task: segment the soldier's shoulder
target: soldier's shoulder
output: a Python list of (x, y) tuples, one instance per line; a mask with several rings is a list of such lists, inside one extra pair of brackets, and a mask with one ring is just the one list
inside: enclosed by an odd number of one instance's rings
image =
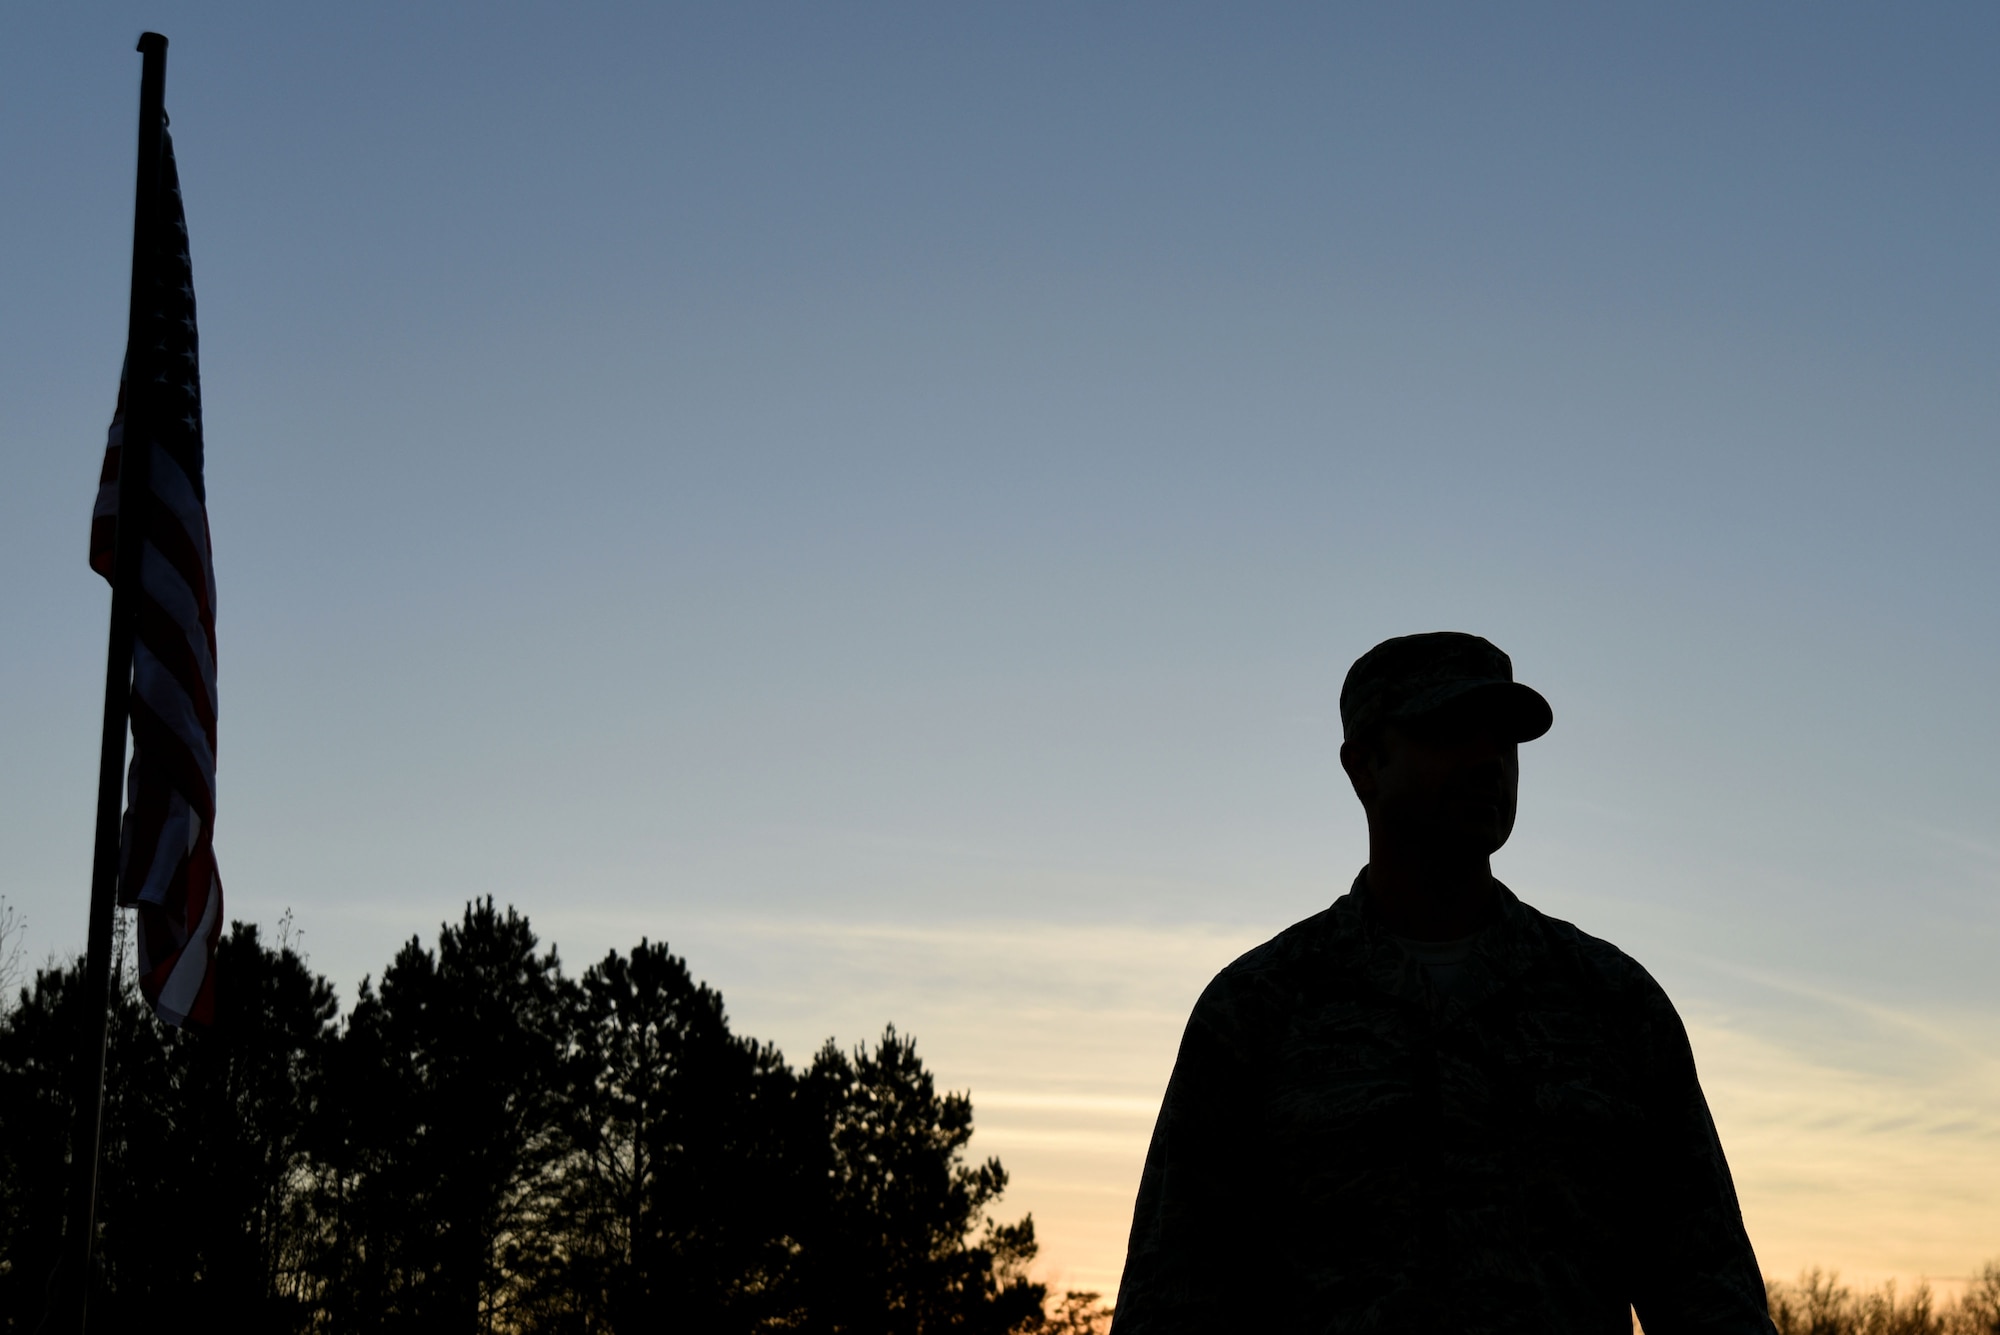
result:
[(1217, 973), (1204, 990), (1197, 1009), (1223, 1007), (1235, 1009), (1294, 995), (1303, 979), (1326, 967), (1327, 944), (1333, 928), (1331, 907), (1290, 926), (1268, 940), (1243, 953)]
[(1623, 997), (1642, 1005), (1672, 1006), (1663, 988), (1641, 963), (1613, 943), (1517, 900), (1532, 933), (1538, 937), (1552, 964), (1581, 979), (1592, 990)]

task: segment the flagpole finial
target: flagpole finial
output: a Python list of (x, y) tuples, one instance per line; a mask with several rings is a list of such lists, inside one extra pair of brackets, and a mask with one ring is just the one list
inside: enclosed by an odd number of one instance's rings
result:
[(168, 38), (160, 33), (145, 30), (139, 37), (135, 49), (141, 53), (150, 54), (155, 52), (164, 53), (168, 45)]

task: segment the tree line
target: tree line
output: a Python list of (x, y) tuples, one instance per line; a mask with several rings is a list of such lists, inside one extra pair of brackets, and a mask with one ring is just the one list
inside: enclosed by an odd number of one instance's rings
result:
[[(1031, 1217), (1003, 1223), (991, 1215), (1008, 1182), (999, 1160), (967, 1161), (974, 1116), (968, 1095), (939, 1091), (911, 1041), (890, 1026), (873, 1046), (825, 1046), (796, 1069), (773, 1046), (732, 1032), (721, 999), (661, 943), (610, 953), (572, 979), (516, 911), (484, 900), (442, 929), (433, 948), (413, 937), (341, 1017), (332, 984), (312, 971), (286, 931), (274, 942), (235, 922), (215, 958), (221, 1019), (212, 1030), (170, 1030), (155, 1022), (126, 977), (112, 1015), (93, 1313), (108, 1329), (386, 1332), (795, 1332), (867, 1335), (1026, 1332), (1101, 1335), (1110, 1315), (1088, 1294), (1056, 1301), (1026, 1273), (1037, 1249)], [(38, 969), (0, 1017), (0, 1331), (33, 1330), (61, 1239), (73, 1035), (84, 993), (80, 961)]]
[(1839, 1283), (1837, 1274), (1811, 1269), (1794, 1283), (1772, 1282), (1767, 1285), (1768, 1304), (1778, 1335), (2000, 1335), (2000, 1261), (1988, 1263), (1957, 1297), (1939, 1302), (1927, 1284), (1921, 1283), (1902, 1295), (1893, 1281), (1876, 1290), (1858, 1292)]

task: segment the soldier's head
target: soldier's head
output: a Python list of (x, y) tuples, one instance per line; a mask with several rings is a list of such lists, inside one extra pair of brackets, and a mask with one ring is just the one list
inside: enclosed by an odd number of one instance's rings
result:
[(1503, 846), (1513, 827), (1518, 793), (1518, 744), (1542, 736), (1552, 725), (1552, 708), (1538, 692), (1513, 680), (1510, 658), (1484, 638), (1459, 632), (1433, 632), (1390, 639), (1375, 646), (1353, 664), (1339, 694), (1344, 740), (1339, 757), (1367, 814), (1371, 837), (1446, 856), (1485, 856)]

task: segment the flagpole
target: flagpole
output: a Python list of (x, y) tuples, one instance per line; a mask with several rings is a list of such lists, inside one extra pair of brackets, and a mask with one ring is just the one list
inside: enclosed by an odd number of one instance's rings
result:
[(168, 38), (145, 31), (136, 46), (143, 53), (122, 443), (119, 453), (118, 518), (104, 701), (83, 1010), (79, 1023), (68, 1198), (63, 1265), (77, 1267), (68, 1284), (76, 1330), (87, 1331), (110, 1010), (113, 933), (119, 871), (122, 802), (133, 654), (150, 469), (151, 331), (146, 327), (151, 306), (164, 125), (164, 82)]

